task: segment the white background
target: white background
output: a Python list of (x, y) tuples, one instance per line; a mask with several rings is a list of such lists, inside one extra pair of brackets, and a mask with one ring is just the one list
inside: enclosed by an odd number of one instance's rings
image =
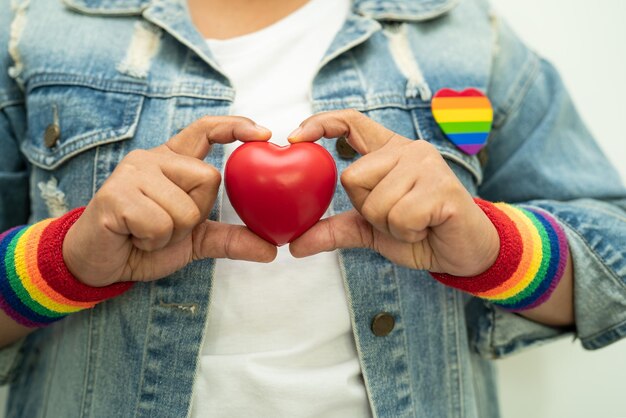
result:
[[(560, 71), (582, 116), (614, 165), (618, 167), (623, 179), (626, 179), (626, 71), (626, 0), (492, 0), (497, 11), (504, 16), (523, 39), (534, 49), (552, 61)], [(586, 352), (580, 348), (580, 344), (567, 339), (498, 362), (501, 410), (504, 418), (603, 418), (626, 417), (626, 342), (622, 341), (599, 351)]]
[[(560, 71), (583, 117), (612, 162), (626, 178), (626, 64), (626, 0), (492, 0), (498, 12), (506, 18), (531, 47), (552, 61)], [(577, 343), (567, 339), (498, 362), (502, 418), (579, 418), (600, 417), (605, 418), (626, 417), (626, 342), (622, 341), (600, 351), (584, 352)], [(4, 402), (5, 391), (0, 389), (0, 404)]]

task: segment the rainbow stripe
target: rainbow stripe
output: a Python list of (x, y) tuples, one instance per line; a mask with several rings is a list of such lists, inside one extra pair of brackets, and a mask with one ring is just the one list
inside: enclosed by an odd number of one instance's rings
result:
[(534, 308), (547, 300), (555, 289), (564, 273), (569, 253), (567, 240), (562, 228), (551, 215), (541, 209), (533, 207), (522, 207), (500, 203), (494, 204), (478, 199), (474, 199), (492, 221), (500, 236), (501, 244), (500, 253), (494, 265), (486, 272), (474, 277), (462, 277), (433, 273), (435, 278), (445, 284), (465, 291), (510, 311), (519, 311)]
[(460, 149), (467, 154), (473, 155), (479, 152), (485, 145), (490, 131), (493, 119), (493, 110), (489, 99), (480, 91), (472, 88), (459, 92), (446, 88), (438, 91), (434, 96), (431, 103), (431, 107), (434, 118), (446, 136)]
[(122, 283), (100, 288), (90, 288), (72, 277), (64, 263), (62, 255), (62, 244), (66, 233), (85, 208), (79, 208), (57, 219), (48, 219), (30, 226), (17, 227), (0, 234), (0, 307), (7, 315), (20, 324), (29, 327), (43, 327), (61, 319), (69, 314), (95, 306), (98, 302), (121, 293), (130, 287), (131, 283)]
[(547, 300), (563, 275), (568, 257), (569, 251), (567, 240), (564, 231), (551, 215), (538, 208), (518, 208), (500, 202), (497, 207), (509, 215), (520, 231), (526, 227), (528, 243), (525, 239), (523, 257), (528, 257), (531, 261), (526, 271), (521, 268), (498, 288), (483, 297), (508, 310), (516, 311), (526, 309), (534, 308)]

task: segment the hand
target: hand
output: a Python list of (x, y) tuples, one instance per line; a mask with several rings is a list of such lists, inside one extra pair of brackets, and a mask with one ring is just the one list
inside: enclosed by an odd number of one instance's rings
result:
[(204, 258), (228, 258), (264, 262), (273, 261), (277, 249), (244, 227), (224, 224), (207, 220), (216, 198), (221, 179), (219, 171), (202, 160), (209, 153), (212, 143), (228, 143), (236, 140), (249, 141), (267, 141), (271, 132), (254, 124), (251, 120), (239, 117), (205, 117), (193, 123), (164, 144), (153, 149), (132, 151), (123, 159), (87, 206), (83, 214), (68, 232), (63, 245), (64, 260), (72, 274), (87, 285), (103, 286), (120, 281), (148, 281), (163, 277), (180, 269), (192, 261)]
[(331, 138), (345, 136), (352, 147), (363, 156), (341, 173), (341, 182), (355, 209), (320, 221), (290, 245), (290, 251), (297, 258), (337, 249), (362, 247), (373, 249), (393, 262), (407, 267), (470, 277), (483, 272), (493, 264), (499, 252), (499, 237), (492, 223), (477, 205), (434, 146), (423, 140), (411, 140), (396, 134), (353, 109), (317, 114), (304, 121), (290, 137), (290, 142), (315, 141), (322, 137)]

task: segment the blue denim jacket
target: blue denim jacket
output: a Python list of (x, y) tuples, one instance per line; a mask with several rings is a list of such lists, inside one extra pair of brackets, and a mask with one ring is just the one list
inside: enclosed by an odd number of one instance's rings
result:
[[(321, 62), (310, 94), (315, 112), (352, 107), (408, 138), (423, 138), (435, 145), (470, 191), (492, 201), (525, 202), (551, 211), (567, 231), (575, 272), (576, 335), (585, 348), (597, 349), (626, 336), (626, 193), (617, 175), (584, 126), (554, 68), (524, 46), (481, 0), (354, 0), (353, 11)], [(0, 229), (57, 215), (72, 207), (86, 205), (125, 154), (134, 149), (155, 147), (202, 115), (228, 115), (235, 93), (191, 22), (183, 0), (0, 0)], [(34, 333), (0, 352), (0, 382), (12, 384), (7, 417), (179, 417), (188, 413), (211, 292), (212, 260), (196, 262), (168, 278), (135, 286), (130, 292)], [(492, 360), (563, 335), (568, 331), (543, 326), (441, 285), (424, 272), (405, 269), (366, 249), (353, 249), (340, 252), (356, 345), (372, 410), (375, 417), (496, 417), (498, 410)], [(431, 93), (441, 88), (482, 88), (494, 103), (494, 124), (487, 148), (479, 157), (465, 155), (447, 141), (434, 122), (430, 108)], [(372, 318), (382, 311), (394, 315), (394, 331), (381, 338), (371, 331)], [(351, 208), (343, 188), (337, 188), (332, 210), (340, 212)], [(354, 160), (339, 157), (333, 140), (323, 140), (342, 171)], [(223, 153), (217, 145), (206, 160), (221, 169)], [(55, 142), (54, 123), (61, 129)]]

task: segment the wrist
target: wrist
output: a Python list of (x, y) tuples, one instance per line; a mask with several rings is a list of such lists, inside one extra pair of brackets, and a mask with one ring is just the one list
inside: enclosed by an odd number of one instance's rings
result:
[(77, 242), (76, 233), (76, 225), (81, 219), (77, 219), (75, 223), (70, 226), (64, 239), (61, 244), (63, 261), (71, 275), (78, 281), (86, 285), (97, 287), (82, 278), (80, 266), (80, 262), (83, 257), (77, 252), (81, 249), (81, 244)]
[(546, 212), (537, 208), (521, 208), (503, 203), (495, 204), (479, 199), (474, 200), (492, 222), (498, 233), (500, 240), (499, 252), (494, 263), (484, 272), (472, 277), (462, 277), (445, 274), (431, 273), (434, 278), (447, 285), (467, 292), (487, 300), (508, 310), (517, 311), (531, 309), (545, 302), (550, 296), (563, 275), (569, 251), (563, 228)]
[(477, 276), (489, 270), (496, 262), (500, 253), (501, 242), (499, 233), (493, 222), (484, 212), (485, 211), (479, 209), (482, 224), (484, 225), (482, 235), (484, 238), (481, 243), (482, 251), (480, 252), (481, 256), (479, 261), (473, 272), (469, 272), (465, 276)]
[(52, 288), (73, 300), (84, 302), (98, 302), (116, 296), (129, 288), (132, 283), (126, 282), (115, 283), (107, 286), (99, 287), (90, 286), (77, 279), (71, 272), (65, 262), (63, 254), (63, 244), (70, 229), (79, 219), (86, 208), (82, 207), (74, 210), (55, 220), (44, 230), (39, 247), (38, 255), (41, 265), (42, 274), (49, 279)]
[(43, 221), (31, 226), (16, 227), (0, 236), (0, 308), (15, 321), (27, 327), (42, 327), (56, 321), (73, 312), (92, 307), (99, 302), (122, 293), (130, 287), (133, 283), (120, 283), (102, 288), (94, 288), (86, 285), (79, 281), (72, 275), (64, 261), (62, 243), (69, 229), (80, 216), (84, 208), (78, 208), (57, 219)]

